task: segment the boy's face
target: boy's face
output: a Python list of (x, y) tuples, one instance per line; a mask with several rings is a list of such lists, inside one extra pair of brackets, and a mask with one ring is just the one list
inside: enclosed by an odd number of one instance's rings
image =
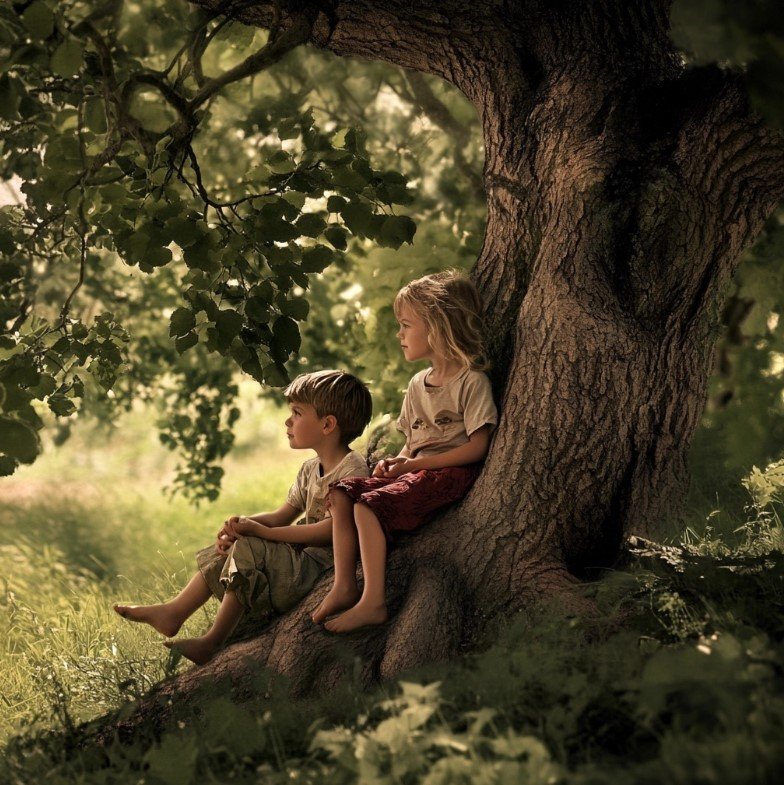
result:
[(324, 430), (326, 419), (318, 416), (314, 407), (310, 404), (295, 402), (289, 402), (290, 415), (285, 422), (286, 429), (290, 447), (294, 449), (312, 449), (321, 444), (327, 435)]
[(427, 339), (427, 327), (424, 320), (409, 307), (403, 305), (398, 316), (399, 328), (396, 336), (400, 342), (406, 361), (414, 361), (429, 358), (432, 352)]

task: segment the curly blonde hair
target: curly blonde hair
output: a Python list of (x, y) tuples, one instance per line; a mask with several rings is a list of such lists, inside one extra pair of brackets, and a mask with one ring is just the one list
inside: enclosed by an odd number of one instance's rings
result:
[(446, 359), (455, 361), (473, 370), (486, 370), (489, 366), (484, 353), (481, 299), (475, 286), (465, 275), (456, 270), (447, 270), (417, 279), (404, 286), (397, 294), (393, 306), (396, 317), (400, 318), (402, 309), (407, 307), (423, 319), (427, 327), (427, 340), (431, 349)]

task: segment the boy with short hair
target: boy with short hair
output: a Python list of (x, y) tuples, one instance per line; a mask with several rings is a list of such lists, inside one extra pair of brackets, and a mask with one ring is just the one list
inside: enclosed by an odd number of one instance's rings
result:
[[(178, 596), (165, 603), (148, 606), (114, 605), (115, 612), (127, 619), (146, 623), (168, 637), (176, 635), (184, 621), (213, 595), (222, 600), (212, 628), (200, 638), (168, 640), (164, 643), (199, 665), (208, 661), (221, 648), (245, 613), (251, 611), (265, 619), (285, 612), (306, 596), (322, 573), (333, 565), (331, 547), (332, 527), (327, 501), (330, 483), (349, 476), (369, 476), (367, 462), (347, 445), (363, 432), (371, 416), (371, 398), (366, 386), (354, 375), (332, 370), (300, 375), (284, 391), (291, 413), (285, 422), (290, 446), (294, 449), (313, 449), (317, 456), (304, 462), (284, 504), (275, 511), (246, 517), (233, 516), (224, 521), (214, 545), (197, 552), (198, 571)], [(289, 526), (301, 512), (304, 516), (296, 526)]]

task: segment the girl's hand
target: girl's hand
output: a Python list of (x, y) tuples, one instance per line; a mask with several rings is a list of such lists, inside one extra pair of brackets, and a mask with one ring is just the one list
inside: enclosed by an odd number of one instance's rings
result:
[(383, 472), (380, 476), (387, 478), (395, 478), (407, 473), (418, 470), (415, 465), (413, 459), (405, 457), (399, 456), (398, 457), (388, 458), (383, 461), (384, 465)]
[(388, 459), (382, 459), (377, 462), (374, 468), (371, 477), (384, 477), (386, 469)]

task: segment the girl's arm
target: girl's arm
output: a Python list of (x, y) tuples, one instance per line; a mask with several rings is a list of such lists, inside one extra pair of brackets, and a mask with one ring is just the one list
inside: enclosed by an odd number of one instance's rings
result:
[(388, 469), (395, 465), (400, 459), (406, 459), (410, 458), (410, 452), (406, 444), (404, 445), (397, 456), (393, 458), (384, 458), (378, 461), (372, 472), (372, 477), (384, 477), (389, 476)]
[(469, 437), (469, 442), (436, 455), (418, 456), (414, 458), (400, 456), (387, 460), (387, 470), (383, 476), (397, 476), (401, 474), (429, 469), (437, 469), (461, 466), (477, 462), (483, 459), (488, 452), (493, 426), (487, 424), (474, 431)]
[(332, 518), (327, 518), (316, 523), (294, 526), (279, 526), (271, 527), (251, 518), (239, 518), (236, 522), (230, 523), (230, 532), (236, 536), (240, 535), (257, 537), (271, 541), (278, 542), (298, 543), (306, 545), (330, 545), (332, 541)]

